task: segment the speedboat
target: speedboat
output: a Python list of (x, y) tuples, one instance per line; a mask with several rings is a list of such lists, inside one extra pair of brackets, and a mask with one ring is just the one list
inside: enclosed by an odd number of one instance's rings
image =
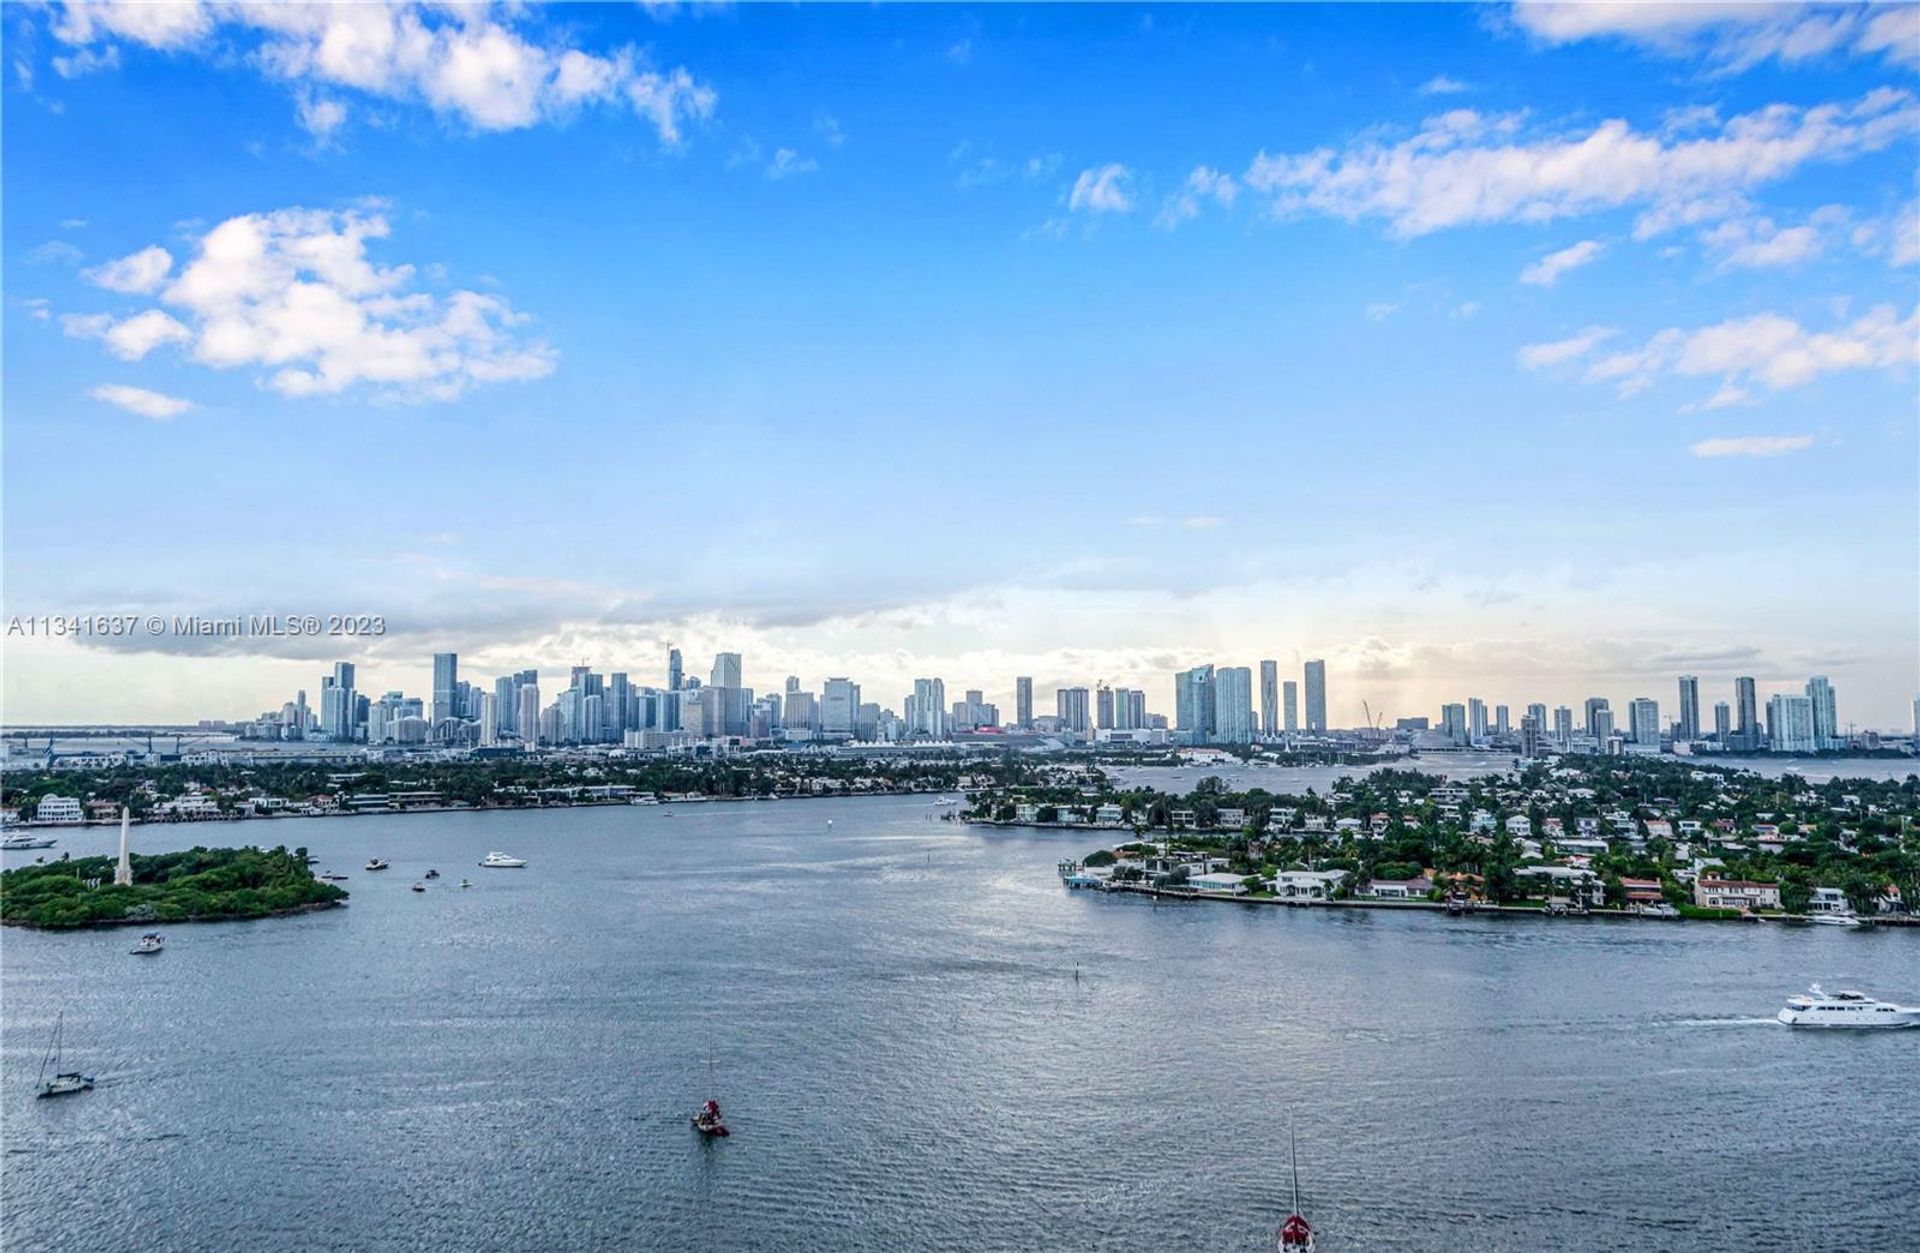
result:
[(1278, 1232), (1277, 1247), (1280, 1253), (1313, 1253), (1315, 1242), (1313, 1229), (1302, 1213), (1299, 1199), (1297, 1151), (1297, 1141), (1290, 1126), (1290, 1154), (1292, 1162), (1293, 1195), (1290, 1213)]
[(333, 882), (338, 882), (347, 881), (349, 876), (343, 874), (331, 873), (318, 876), (321, 880)]
[(411, 890), (418, 893), (424, 893), (426, 889), (423, 883), (417, 882), (412, 885)]
[(390, 863), (377, 857), (373, 857), (367, 862), (364, 869), (370, 872), (377, 871), (383, 871), (390, 868)]
[(1920, 1006), (1902, 1006), (1879, 1001), (1858, 991), (1844, 990), (1833, 993), (1825, 992), (1815, 983), (1807, 994), (1792, 996), (1777, 1015), (1778, 1022), (1797, 1027), (1859, 1028), (1896, 1028), (1920, 1025)]
[(1850, 911), (1839, 911), (1812, 914), (1809, 919), (1812, 924), (1848, 928), (1859, 928), (1864, 925), (1863, 921)]
[(1670, 903), (1660, 902), (1642, 906), (1639, 912), (1642, 917), (1662, 919), (1677, 919), (1682, 916), (1677, 908)]
[(134, 955), (147, 955), (159, 953), (163, 947), (163, 940), (159, 933), (145, 933), (129, 952)]
[(22, 833), (5, 837), (0, 843), (0, 850), (11, 851), (22, 851), (53, 847), (57, 841), (51, 837), (38, 837)]
[(468, 880), (464, 878), (459, 882), (459, 887), (464, 889), (473, 887), (473, 884)]
[(484, 868), (523, 868), (528, 864), (526, 860), (514, 857), (502, 852), (491, 851), (478, 864)]

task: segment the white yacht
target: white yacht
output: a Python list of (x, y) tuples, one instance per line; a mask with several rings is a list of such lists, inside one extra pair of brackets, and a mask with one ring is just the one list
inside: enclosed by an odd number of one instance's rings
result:
[(58, 841), (53, 837), (38, 837), (24, 832), (7, 836), (0, 843), (0, 849), (7, 851), (22, 851), (53, 847)]
[(526, 860), (511, 856), (503, 852), (491, 851), (478, 864), (484, 868), (523, 868), (528, 864)]
[(1810, 920), (1813, 924), (1849, 928), (1859, 928), (1864, 926), (1863, 921), (1850, 911), (1836, 911), (1811, 914)]
[(1807, 994), (1792, 996), (1777, 1016), (1780, 1022), (1792, 1026), (1843, 1028), (1894, 1028), (1920, 1025), (1920, 1006), (1903, 1006), (1882, 1002), (1857, 991), (1845, 990), (1828, 994), (1815, 983)]
[(161, 952), (163, 948), (163, 938), (158, 932), (151, 932), (143, 935), (134, 948), (129, 951), (134, 955), (149, 955)]

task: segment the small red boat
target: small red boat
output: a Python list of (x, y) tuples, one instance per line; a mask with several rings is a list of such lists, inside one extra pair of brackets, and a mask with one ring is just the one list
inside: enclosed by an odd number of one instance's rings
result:
[(1298, 1179), (1297, 1143), (1290, 1127), (1290, 1148), (1292, 1159), (1292, 1172), (1293, 1194), (1292, 1211), (1281, 1227), (1278, 1236), (1278, 1253), (1313, 1253), (1315, 1243), (1313, 1229), (1300, 1211)]
[(729, 1136), (730, 1132), (723, 1120), (721, 1111), (716, 1101), (710, 1100), (692, 1117), (692, 1124), (702, 1135), (710, 1137), (722, 1137)]

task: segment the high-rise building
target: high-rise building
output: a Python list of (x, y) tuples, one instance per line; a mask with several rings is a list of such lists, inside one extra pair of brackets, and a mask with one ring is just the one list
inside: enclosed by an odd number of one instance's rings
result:
[(667, 678), (667, 686), (669, 691), (677, 691), (682, 688), (684, 671), (681, 651), (677, 648), (672, 648), (669, 652)]
[(1511, 730), (1509, 708), (1506, 704), (1495, 705), (1494, 718), (1494, 733), (1500, 736), (1507, 736)]
[(1752, 676), (1737, 677), (1735, 682), (1736, 736), (1736, 748), (1751, 751), (1758, 747), (1760, 738), (1756, 681)]
[[(1530, 711), (1522, 718), (1519, 730), (1521, 756), (1528, 758), (1543, 756), (1545, 741), (1541, 721)], [(1544, 709), (1544, 706), (1529, 706), (1529, 710), (1537, 708)]]
[(1113, 727), (1117, 730), (1134, 730), (1145, 729), (1147, 721), (1145, 711), (1145, 692), (1138, 689), (1117, 688), (1113, 690), (1114, 720)]
[(492, 747), (498, 744), (499, 730), (495, 706), (496, 699), (494, 693), (482, 691), (478, 697), (477, 722), (479, 733), (479, 745), (483, 747)]
[(1727, 701), (1719, 701), (1714, 704), (1715, 741), (1723, 748), (1730, 746), (1732, 734), (1731, 710)]
[(711, 672), (711, 687), (742, 688), (742, 659), (740, 653), (724, 652), (716, 655)]
[(1176, 731), (1186, 743), (1205, 743), (1212, 739), (1214, 731), (1214, 716), (1213, 667), (1209, 664), (1176, 673), (1175, 683)]
[(532, 747), (538, 744), (541, 726), (540, 693), (536, 682), (516, 684), (517, 713), (515, 731), (523, 746)]
[(1678, 742), (1689, 742), (1699, 739), (1701, 732), (1698, 677), (1692, 675), (1681, 675), (1678, 680), (1679, 700), (1679, 713), (1675, 736)]
[(1056, 689), (1057, 714), (1063, 731), (1083, 733), (1090, 729), (1090, 692), (1084, 687)]
[(1468, 711), (1467, 706), (1457, 703), (1444, 704), (1441, 713), (1441, 730), (1452, 745), (1464, 747), (1470, 742), (1471, 735), (1468, 720)]
[(1305, 662), (1304, 673), (1306, 728), (1308, 732), (1324, 732), (1328, 729), (1325, 672), (1325, 661), (1317, 659)]
[(1095, 697), (1095, 726), (1099, 729), (1110, 730), (1115, 728), (1115, 702), (1114, 691), (1104, 684), (1097, 686)]
[(1638, 746), (1658, 748), (1661, 741), (1658, 704), (1653, 698), (1640, 697), (1632, 700), (1629, 709), (1629, 731), (1631, 740)]
[(1809, 753), (1817, 750), (1814, 703), (1809, 697), (1781, 694), (1771, 698), (1768, 707), (1770, 750), (1777, 753)]
[(433, 680), (431, 706), (431, 724), (437, 728), (447, 719), (459, 716), (460, 712), (456, 704), (456, 694), (458, 686), (458, 654), (451, 652), (433, 654)]
[(1475, 743), (1486, 741), (1488, 732), (1487, 707), (1481, 698), (1473, 697), (1467, 701), (1467, 728), (1469, 740)]
[(861, 700), (861, 686), (844, 677), (827, 678), (823, 691), (819, 714), (819, 727), (822, 733), (828, 735), (855, 737), (858, 733), (858, 717)]
[(1805, 687), (1805, 694), (1812, 706), (1813, 734), (1817, 751), (1826, 751), (1842, 747), (1837, 725), (1837, 715), (1834, 691), (1826, 675), (1817, 675), (1810, 678)]
[(1016, 681), (1016, 728), (1020, 730), (1031, 730), (1033, 722), (1033, 679), (1029, 676), (1017, 676)]
[(947, 713), (943, 679), (915, 679), (913, 695), (909, 698), (908, 723), (909, 733), (926, 735), (935, 739), (945, 738)]
[(1604, 741), (1605, 735), (1599, 730), (1601, 714), (1606, 714), (1605, 723), (1608, 733), (1612, 732), (1612, 719), (1609, 701), (1604, 697), (1589, 697), (1584, 705), (1585, 729), (1586, 735), (1596, 740)]
[(1555, 707), (1553, 717), (1553, 738), (1563, 750), (1571, 745), (1574, 733), (1573, 720), (1573, 712), (1570, 707), (1563, 705)]
[(1260, 665), (1260, 730), (1262, 735), (1273, 736), (1279, 731), (1279, 685), (1277, 660), (1261, 660)]
[(797, 685), (789, 688), (785, 698), (784, 720), (788, 738), (804, 740), (811, 739), (821, 730), (819, 705), (813, 693), (799, 690)]
[(1299, 731), (1298, 686), (1295, 681), (1287, 680), (1282, 684), (1282, 729), (1287, 733), (1295, 733)]
[(1542, 703), (1531, 703), (1526, 708), (1525, 716), (1531, 717), (1535, 719), (1537, 729), (1543, 739), (1548, 735), (1550, 725), (1547, 706)]
[(1254, 739), (1253, 690), (1253, 671), (1246, 667), (1224, 667), (1214, 673), (1214, 738), (1219, 742), (1239, 744), (1251, 743)]

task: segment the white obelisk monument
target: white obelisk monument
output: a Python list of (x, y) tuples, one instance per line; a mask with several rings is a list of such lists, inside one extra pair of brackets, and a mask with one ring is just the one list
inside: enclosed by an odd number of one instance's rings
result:
[(114, 880), (115, 886), (131, 886), (133, 881), (130, 861), (129, 842), (130, 811), (128, 807), (123, 806), (119, 853), (119, 857)]

